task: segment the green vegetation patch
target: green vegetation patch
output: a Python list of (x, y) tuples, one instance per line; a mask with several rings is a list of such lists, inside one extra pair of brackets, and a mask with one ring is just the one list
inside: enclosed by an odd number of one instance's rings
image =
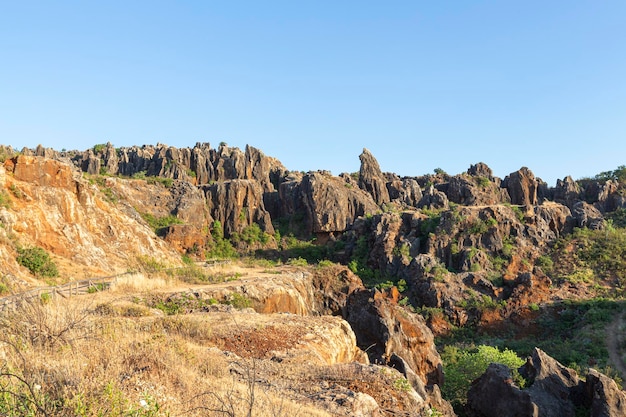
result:
[(19, 247), (17, 250), (18, 255), (16, 259), (19, 264), (25, 267), (33, 274), (40, 277), (54, 277), (58, 276), (58, 270), (56, 265), (47, 252), (43, 248), (37, 247), (29, 247), (25, 248)]
[(234, 248), (229, 240), (224, 238), (223, 229), (221, 222), (216, 220), (213, 223), (211, 227), (211, 239), (208, 243), (208, 248), (205, 253), (206, 259), (226, 259), (235, 258), (239, 256), (238, 252)]
[(496, 347), (484, 345), (480, 345), (463, 350), (453, 346), (446, 346), (441, 355), (444, 366), (445, 382), (442, 388), (442, 394), (445, 399), (449, 400), (457, 412), (461, 412), (467, 398), (467, 393), (473, 380), (482, 375), (491, 363), (501, 363), (512, 369), (512, 376), (515, 384), (522, 388), (527, 384), (516, 369), (525, 363), (514, 351), (507, 349), (500, 350)]
[[(598, 283), (605, 281), (620, 288), (626, 284), (626, 229), (620, 228), (608, 228), (604, 230), (593, 230), (585, 229), (575, 229), (573, 233), (559, 240), (554, 246), (553, 261), (553, 268), (557, 278), (577, 282)], [(616, 291), (615, 295), (619, 295), (621, 291)]]
[(2, 190), (1, 192), (0, 190), (0, 207), (6, 208), (10, 208), (11, 204), (11, 200), (9, 195), (6, 191)]
[(144, 220), (154, 231), (158, 235), (162, 235), (167, 227), (176, 224), (182, 224), (183, 222), (174, 215), (170, 214), (166, 216), (161, 217), (157, 217), (149, 213), (145, 212), (146, 213), (140, 212), (139, 213)]
[[(521, 357), (529, 356), (536, 346), (558, 361), (582, 374), (591, 366), (612, 377), (619, 383), (621, 381), (616, 372), (608, 366), (607, 333), (607, 326), (617, 318), (626, 307), (626, 301), (603, 298), (595, 298), (587, 300), (568, 300), (556, 304), (530, 305), (529, 310), (542, 313), (530, 325), (521, 327), (510, 324), (497, 330), (478, 332), (475, 327), (456, 328), (449, 337), (439, 338), (436, 345), (444, 347), (444, 352), (449, 348), (464, 349), (478, 345), (486, 344), (514, 351)], [(448, 381), (448, 371), (446, 367), (446, 385)]]

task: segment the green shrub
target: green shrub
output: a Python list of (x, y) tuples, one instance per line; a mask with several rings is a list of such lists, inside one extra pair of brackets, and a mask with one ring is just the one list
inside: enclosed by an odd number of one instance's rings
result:
[(511, 206), (511, 208), (514, 213), (516, 217), (520, 222), (524, 223), (525, 219), (525, 217), (524, 213), (520, 207), (518, 206)]
[(270, 235), (261, 230), (260, 226), (256, 223), (252, 223), (244, 228), (236, 237), (233, 237), (233, 241), (242, 241), (249, 245), (257, 243), (264, 245), (269, 241)]
[(488, 218), (490, 219), (484, 220), (478, 219), (474, 220), (466, 232), (471, 235), (481, 235), (487, 232), (491, 228), (497, 225), (497, 221), (493, 218)]
[(104, 283), (98, 283), (94, 285), (93, 285), (88, 288), (87, 292), (91, 294), (102, 291), (106, 289), (106, 284)]
[(404, 258), (408, 258), (410, 255), (410, 245), (406, 243), (402, 243), (401, 245), (396, 245), (391, 253), (395, 256), (399, 256)]
[(19, 264), (25, 267), (33, 274), (42, 277), (54, 277), (58, 276), (58, 271), (56, 265), (49, 255), (43, 248), (38, 247), (20, 248), (17, 249), (18, 255), (16, 259)]
[(432, 233), (435, 233), (441, 221), (441, 215), (439, 212), (422, 210), (423, 213), (428, 215), (428, 219), (422, 220), (420, 224), (420, 234), (423, 236), (427, 236)]
[(476, 181), (477, 183), (480, 187), (485, 188), (489, 186), (490, 182), (489, 178), (481, 176), (480, 176), (476, 178)]
[(10, 208), (11, 204), (11, 200), (7, 192), (3, 190), (1, 191), (0, 192), (0, 207), (9, 208)]
[(606, 171), (596, 175), (595, 179), (602, 182), (609, 180), (617, 181), (618, 183), (622, 185), (626, 184), (626, 165), (622, 165), (617, 167), (617, 169), (610, 171)]
[(329, 267), (335, 265), (335, 263), (329, 260), (320, 260), (318, 263), (318, 267), (322, 268), (327, 267)]
[(239, 257), (237, 252), (229, 240), (224, 238), (222, 225), (220, 221), (217, 220), (213, 222), (211, 229), (211, 239), (208, 243), (208, 248), (205, 254), (206, 258), (211, 259), (226, 259)]
[(613, 227), (626, 228), (626, 209), (622, 208), (619, 208), (613, 212), (607, 214), (606, 216), (607, 220), (613, 221), (612, 222)]
[(394, 379), (393, 385), (396, 390), (402, 392), (407, 392), (411, 390), (412, 388), (411, 384), (408, 381), (408, 380), (402, 377), (395, 380)]
[(138, 212), (144, 220), (154, 231), (158, 235), (163, 234), (164, 229), (172, 225), (177, 224), (182, 224), (183, 222), (174, 215), (170, 214), (166, 216), (160, 217), (156, 217), (150, 213), (146, 213)]
[(171, 178), (167, 178), (155, 176), (151, 177), (148, 177), (146, 180), (148, 184), (152, 184), (153, 185), (158, 184), (162, 185), (166, 188), (170, 188), (173, 184), (174, 180)]
[(288, 265), (295, 266), (302, 266), (300, 267), (308, 266), (308, 263), (306, 259), (300, 257), (298, 258), (290, 258), (287, 262)]
[(224, 303), (232, 306), (238, 309), (248, 308), (252, 307), (252, 301), (244, 295), (237, 293), (232, 293), (224, 302)]
[(40, 301), (42, 304), (46, 304), (50, 302), (52, 299), (52, 295), (48, 292), (44, 292), (40, 294)]
[(537, 265), (542, 268), (542, 269), (545, 273), (549, 273), (553, 270), (554, 264), (554, 263), (551, 257), (544, 255), (538, 258), (536, 262)]
[(160, 272), (166, 269), (167, 267), (165, 264), (153, 257), (147, 256), (138, 256), (137, 259), (140, 269), (148, 273), (153, 273)]
[(106, 144), (97, 144), (92, 147), (94, 154), (98, 154), (103, 153), (107, 146)]
[(24, 194), (15, 184), (11, 184), (9, 188), (9, 189), (14, 196), (19, 199), (24, 198)]
[(496, 347), (481, 345), (472, 349), (460, 349), (456, 347), (450, 346), (445, 347), (441, 356), (444, 366), (444, 371), (446, 376), (444, 384), (442, 388), (442, 394), (445, 399), (449, 400), (458, 412), (466, 402), (467, 396), (467, 392), (471, 384), (471, 382), (483, 374), (491, 363), (500, 363), (505, 365), (512, 369), (512, 376), (514, 381), (518, 386), (524, 388), (525, 382), (516, 370), (525, 363), (514, 351), (507, 349), (501, 351)]

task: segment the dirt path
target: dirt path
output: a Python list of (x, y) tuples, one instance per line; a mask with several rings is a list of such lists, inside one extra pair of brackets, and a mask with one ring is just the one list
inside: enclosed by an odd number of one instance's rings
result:
[(620, 337), (619, 337), (624, 321), (623, 315), (618, 315), (614, 321), (606, 327), (607, 343), (607, 347), (609, 355), (609, 360), (611, 364), (621, 375), (622, 379), (626, 380), (626, 365), (622, 359), (619, 347)]

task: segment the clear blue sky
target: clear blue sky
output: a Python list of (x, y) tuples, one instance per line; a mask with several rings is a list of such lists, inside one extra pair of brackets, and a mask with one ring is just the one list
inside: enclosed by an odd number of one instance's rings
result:
[(501, 178), (525, 165), (553, 186), (557, 178), (590, 176), (626, 164), (626, 4), (623, 0), (477, 1), (194, 1), (0, 1), (0, 143), (20, 148), (37, 146), (83, 150), (108, 140), (116, 146), (164, 143), (179, 147), (192, 146), (198, 141), (244, 147), (247, 143), (278, 159), (290, 170), (328, 169), (335, 174), (357, 171), (363, 146), (373, 152), (384, 171), (413, 176), (429, 173), (439, 167), (452, 174), (463, 172), (473, 163), (486, 162)]

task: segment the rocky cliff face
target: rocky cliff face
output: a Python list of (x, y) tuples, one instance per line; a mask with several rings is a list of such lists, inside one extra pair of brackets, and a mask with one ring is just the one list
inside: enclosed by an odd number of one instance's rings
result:
[(44, 157), (19, 156), (6, 161), (0, 172), (0, 184), (8, 201), (1, 211), (4, 238), (3, 253), (3, 269), (18, 277), (26, 277), (30, 275), (26, 269), (17, 265), (15, 261), (17, 247), (37, 246), (48, 250), (58, 263), (62, 274), (73, 279), (109, 274), (116, 271), (124, 271), (135, 266), (139, 257), (149, 257), (171, 265), (178, 265), (181, 257), (153, 233), (130, 206), (122, 203), (111, 204), (96, 186), (89, 183), (68, 165)]

